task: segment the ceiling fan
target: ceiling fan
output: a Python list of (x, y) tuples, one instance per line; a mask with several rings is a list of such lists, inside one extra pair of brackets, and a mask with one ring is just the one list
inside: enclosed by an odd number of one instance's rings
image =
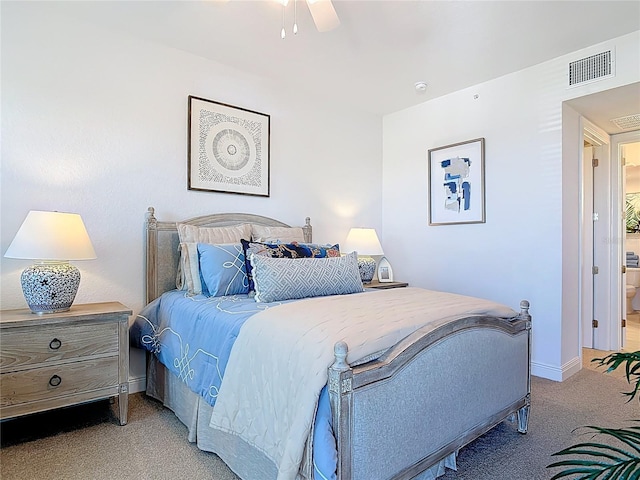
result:
[[(331, 0), (305, 0), (311, 14), (316, 27), (319, 32), (326, 32), (336, 28), (340, 25), (340, 22)], [(284, 17), (285, 8), (291, 0), (276, 0), (283, 5), (283, 26), (280, 37), (285, 38)], [(294, 4), (294, 18), (293, 33), (297, 35), (297, 23), (296, 18), (297, 4), (298, 0), (293, 0)]]

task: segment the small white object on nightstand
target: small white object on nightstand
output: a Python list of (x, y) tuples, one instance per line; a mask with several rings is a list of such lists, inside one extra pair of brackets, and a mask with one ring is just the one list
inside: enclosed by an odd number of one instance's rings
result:
[(378, 281), (382, 283), (393, 282), (394, 278), (392, 268), (386, 257), (382, 257), (378, 263), (377, 272)]

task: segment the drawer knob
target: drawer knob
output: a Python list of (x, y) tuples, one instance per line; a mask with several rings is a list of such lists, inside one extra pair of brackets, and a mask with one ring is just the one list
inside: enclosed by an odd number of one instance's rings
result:
[(54, 375), (50, 378), (49, 383), (49, 385), (53, 387), (56, 387), (60, 385), (62, 380), (58, 375)]
[(59, 339), (55, 338), (50, 342), (49, 347), (50, 349), (55, 350), (59, 349), (61, 347), (62, 343)]

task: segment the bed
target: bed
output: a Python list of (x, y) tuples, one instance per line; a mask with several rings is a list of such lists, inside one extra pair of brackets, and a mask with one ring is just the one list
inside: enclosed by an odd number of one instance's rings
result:
[[(447, 467), (454, 468), (458, 450), (503, 421), (510, 421), (519, 432), (526, 433), (530, 406), (530, 367), (531, 321), (528, 301), (521, 301), (519, 312), (486, 300), (414, 288), (376, 290), (337, 286), (335, 278), (320, 296), (304, 294), (284, 299), (268, 296), (297, 273), (282, 268), (311, 269), (290, 283), (296, 289), (309, 278), (323, 278), (312, 269), (319, 265), (339, 268), (339, 278), (351, 278), (353, 254), (336, 256), (324, 251), (320, 258), (289, 260), (245, 253), (244, 262), (251, 258), (255, 294), (244, 295), (198, 292), (196, 283), (203, 289), (210, 284), (203, 262), (201, 275), (189, 271), (188, 259), (204, 262), (206, 250), (201, 237), (197, 254), (185, 247), (184, 229), (215, 230), (253, 227), (253, 232), (280, 234), (294, 228), (275, 219), (249, 214), (215, 214), (174, 222), (158, 221), (151, 206), (146, 217), (146, 306), (131, 327), (132, 345), (147, 350), (147, 394), (163, 402), (188, 428), (188, 439), (203, 450), (218, 454), (242, 480), (326, 479), (355, 480), (438, 478)], [(303, 245), (312, 244), (312, 228), (308, 217), (304, 226), (295, 230)], [(281, 245), (288, 239), (250, 238), (258, 245)], [(223, 312), (226, 319), (224, 334), (216, 319)], [(190, 342), (179, 328), (193, 330)], [(162, 358), (172, 341), (176, 351)], [(186, 322), (190, 327), (180, 327), (167, 321)], [(215, 346), (200, 344), (205, 339), (217, 342)]]

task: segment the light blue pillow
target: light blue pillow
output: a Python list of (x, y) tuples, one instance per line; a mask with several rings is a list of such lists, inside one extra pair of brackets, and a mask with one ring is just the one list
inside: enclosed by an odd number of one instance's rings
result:
[(310, 258), (273, 258), (254, 254), (250, 254), (250, 259), (255, 287), (255, 301), (260, 302), (270, 302), (319, 296), (350, 294), (364, 291), (358, 267), (356, 251), (342, 257)]
[(245, 259), (243, 249), (241, 244), (210, 244), (198, 243), (198, 252), (200, 272), (210, 296), (221, 296), (239, 294), (245, 294), (249, 292), (249, 284), (245, 268)]

